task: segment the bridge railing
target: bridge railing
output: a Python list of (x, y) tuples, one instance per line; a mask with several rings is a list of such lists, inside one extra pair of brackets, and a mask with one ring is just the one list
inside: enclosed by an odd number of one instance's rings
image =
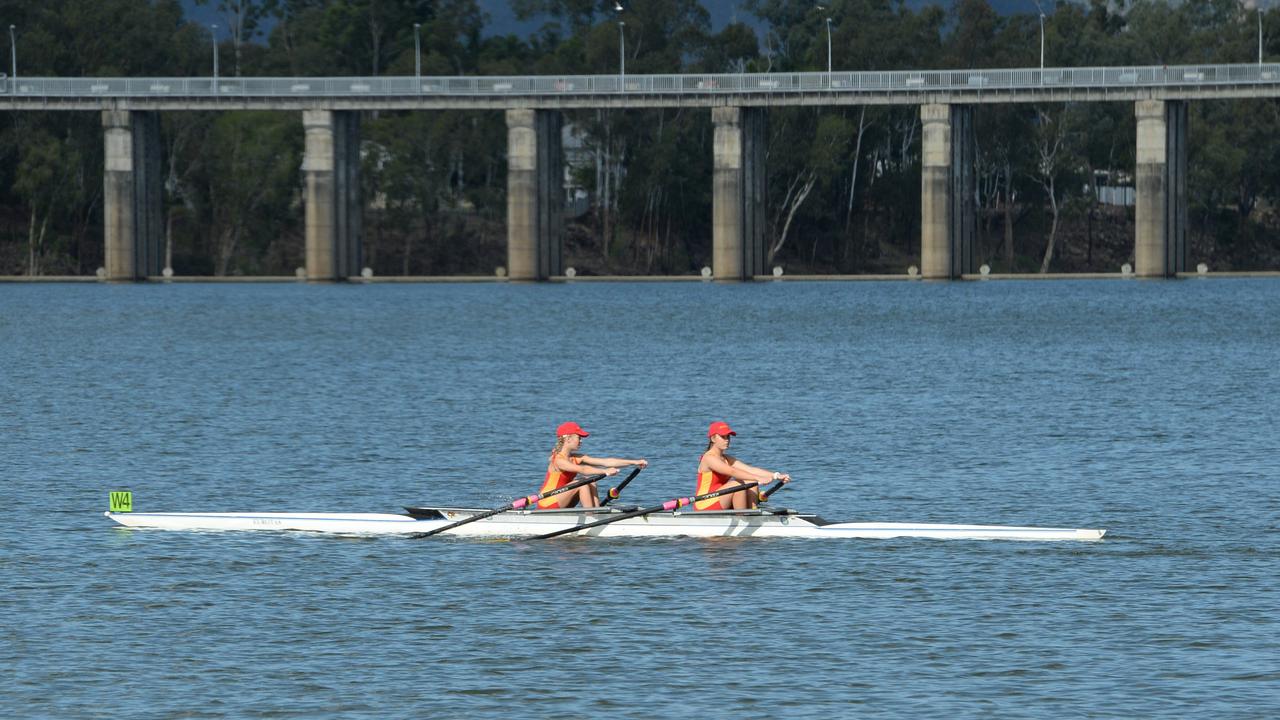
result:
[(1030, 92), (1065, 88), (1098, 89), (1146, 87), (1206, 87), (1243, 84), (1280, 85), (1280, 64), (1250, 64), (1244, 65), (1149, 66), (1123, 67), (806, 73), (554, 76), (381, 77), (225, 78), (199, 77), (177, 78), (58, 78), (24, 77), (0, 82), (0, 92), (16, 97), (49, 98), (155, 98), (354, 97), (453, 96), (538, 97), (617, 95), (757, 95), (827, 92), (833, 93)]

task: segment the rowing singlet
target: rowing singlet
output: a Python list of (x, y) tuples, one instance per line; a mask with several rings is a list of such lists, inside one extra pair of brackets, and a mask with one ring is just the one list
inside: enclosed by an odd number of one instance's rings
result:
[[(551, 465), (548, 469), (546, 477), (539, 493), (540, 494), (563, 487), (573, 481), (578, 473), (574, 472), (563, 472)], [(538, 502), (538, 509), (553, 509), (559, 507), (558, 503), (559, 495), (554, 497), (544, 498)], [(577, 456), (570, 456), (569, 460), (576, 464), (581, 464), (582, 460)]]
[[(730, 476), (708, 470), (699, 474), (696, 495), (701, 495), (718, 491), (730, 480)], [(697, 501), (694, 505), (695, 510), (720, 510), (721, 497)]]

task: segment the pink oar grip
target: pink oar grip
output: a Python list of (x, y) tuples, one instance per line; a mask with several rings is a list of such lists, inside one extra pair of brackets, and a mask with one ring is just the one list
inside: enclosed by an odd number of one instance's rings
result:
[(677, 508), (681, 505), (678, 500), (672, 500), (664, 503), (663, 508), (664, 511), (670, 511)]
[(532, 502), (529, 497), (525, 497), (515, 501), (512, 504), (512, 509), (518, 510), (523, 508)]

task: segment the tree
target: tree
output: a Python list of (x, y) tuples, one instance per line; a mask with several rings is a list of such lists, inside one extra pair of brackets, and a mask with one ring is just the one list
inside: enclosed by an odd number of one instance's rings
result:
[(200, 5), (213, 5), (225, 20), (225, 27), (232, 40), (234, 55), (234, 75), (239, 76), (241, 72), (242, 50), (246, 42), (252, 41), (259, 33), (262, 25), (265, 20), (275, 14), (279, 0), (195, 0)]
[(14, 189), (29, 204), (28, 248), (27, 275), (34, 276), (41, 275), (45, 244), (51, 219), (56, 215), (65, 214), (72, 203), (75, 188), (71, 178), (80, 165), (75, 146), (64, 142), (42, 129), (33, 129), (21, 147)]
[(296, 117), (291, 114), (264, 112), (237, 112), (218, 115), (212, 124), (207, 143), (212, 150), (205, 162), (208, 169), (207, 213), (211, 218), (210, 231), (215, 259), (215, 274), (221, 276), (237, 271), (251, 270), (262, 252), (281, 239), (292, 217), (296, 223), (297, 213), (289, 209), (300, 186), (301, 137)]
[(1037, 154), (1036, 172), (1035, 179), (1041, 186), (1048, 198), (1051, 210), (1051, 224), (1039, 272), (1043, 274), (1047, 273), (1053, 255), (1059, 222), (1059, 198), (1057, 190), (1058, 178), (1066, 154), (1065, 145), (1067, 138), (1066, 124), (1061, 110), (1056, 120), (1047, 110), (1037, 107), (1036, 112), (1036, 129), (1035, 150)]

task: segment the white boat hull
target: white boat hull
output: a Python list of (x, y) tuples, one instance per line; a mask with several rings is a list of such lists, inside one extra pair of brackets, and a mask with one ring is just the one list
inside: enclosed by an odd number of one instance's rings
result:
[[(786, 511), (765, 511), (681, 512), (676, 511), (624, 519), (584, 531), (575, 536), (602, 537), (780, 537), (803, 538), (888, 538), (911, 537), (944, 539), (1079, 540), (1101, 540), (1106, 530), (974, 525), (861, 522), (857, 523), (828, 523), (815, 516)], [(402, 535), (428, 532), (485, 511), (466, 508), (413, 508), (414, 515), (361, 513), (105, 513), (108, 518), (129, 527), (181, 530), (284, 530), (350, 535)], [(601, 511), (507, 511), (443, 533), (463, 537), (528, 537), (597, 521), (624, 510), (608, 508)]]

